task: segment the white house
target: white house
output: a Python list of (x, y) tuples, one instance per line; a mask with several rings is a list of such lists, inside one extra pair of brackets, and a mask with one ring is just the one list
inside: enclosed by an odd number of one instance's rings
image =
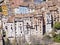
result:
[(52, 23), (51, 13), (46, 13), (45, 18), (45, 22), (46, 30), (45, 28), (46, 32), (46, 33), (50, 33), (52, 30), (52, 26), (51, 21)]
[(15, 30), (14, 23), (10, 23), (12, 22), (8, 23), (7, 24), (7, 37), (10, 38), (14, 38), (15, 36)]
[[(27, 41), (28, 43), (30, 41), (30, 37), (35, 35), (37, 37), (42, 37), (43, 33), (43, 23), (42, 14), (40, 17), (40, 15), (36, 17), (29, 16), (29, 17), (20, 18), (22, 17), (15, 17), (13, 21), (13, 18), (9, 18), (9, 20), (7, 22), (3, 23), (3, 28), (6, 32), (6, 37), (8, 38), (12, 38), (17, 37), (15, 38), (24, 37)], [(18, 16), (18, 15), (17, 14), (17, 16)], [(11, 19), (12, 19), (12, 20), (11, 21)]]
[(28, 38), (30, 35), (30, 29), (31, 28), (27, 29), (27, 22), (30, 26), (30, 22), (31, 23), (29, 18), (23, 18), (25, 19), (22, 18), (18, 19), (20, 18), (16, 18), (15, 21), (15, 27), (16, 33), (16, 37), (25, 37), (27, 41), (28, 39)]
[(4, 29), (6, 33), (6, 37), (9, 38), (14, 38), (15, 36), (15, 30), (14, 23), (10, 23), (12, 22), (8, 23), (5, 23), (3, 27), (3, 31)]
[(42, 37), (43, 33), (43, 21), (41, 16), (39, 17), (38, 15), (39, 18), (36, 19), (35, 17), (29, 17), (19, 18), (15, 18), (15, 27), (16, 33), (16, 37), (25, 37), (25, 38), (29, 43), (30, 36), (33, 36), (34, 35)]
[(18, 19), (19, 20), (15, 20), (15, 27), (16, 33), (16, 37), (20, 37), (23, 36), (24, 33), (23, 28), (23, 21)]
[(6, 24), (8, 20), (8, 17), (3, 16), (2, 18), (3, 30), (7, 31), (6, 30), (5, 27), (7, 24)]

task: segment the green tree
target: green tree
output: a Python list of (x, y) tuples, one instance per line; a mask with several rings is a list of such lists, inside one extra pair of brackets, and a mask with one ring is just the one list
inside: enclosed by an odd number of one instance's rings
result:
[(2, 9), (0, 5), (0, 12), (2, 12)]
[(54, 41), (57, 42), (59, 42), (60, 44), (60, 34), (57, 34), (55, 38), (54, 36)]
[(56, 22), (54, 25), (54, 29), (60, 30), (60, 22)]

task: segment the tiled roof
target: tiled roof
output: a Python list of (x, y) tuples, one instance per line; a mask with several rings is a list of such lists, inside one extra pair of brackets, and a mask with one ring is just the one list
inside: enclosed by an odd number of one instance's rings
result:
[(8, 19), (8, 23), (9, 23), (14, 21), (14, 17), (16, 16), (13, 15), (11, 17), (10, 15)]
[(20, 18), (27, 17), (32, 17), (34, 15), (28, 14), (23, 14), (25, 15), (21, 14), (19, 15), (15, 15), (16, 18)]

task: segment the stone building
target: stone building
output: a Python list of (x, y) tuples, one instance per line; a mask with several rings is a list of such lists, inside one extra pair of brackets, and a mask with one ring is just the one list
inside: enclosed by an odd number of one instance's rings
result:
[[(16, 38), (16, 37), (24, 37), (29, 42), (30, 40), (29, 40), (31, 35), (33, 35), (34, 36), (35, 35), (36, 37), (43, 37), (43, 35), (46, 33), (46, 34), (49, 34), (52, 31), (53, 25), (55, 22), (59, 21), (60, 22), (60, 1), (58, 0), (56, 1), (56, 0), (46, 0), (46, 2), (42, 2), (43, 3), (35, 4), (35, 3), (33, 3), (33, 0), (31, 0), (31, 2), (28, 1), (28, 3), (26, 3), (26, 0), (25, 1), (22, 0), (22, 1), (21, 0), (17, 0), (17, 1), (14, 0), (9, 0), (10, 1), (10, 5), (13, 10), (14, 13), (13, 15), (10, 15), (8, 14), (7, 18), (5, 17), (2, 18), (2, 21), (3, 21), (3, 29), (6, 30), (7, 33), (8, 33), (6, 36), (7, 36), (7, 38), (12, 36), (11, 35), (14, 36), (12, 38), (15, 37)], [(6, 30), (6, 27), (5, 26), (7, 26), (9, 28)], [(24, 8), (24, 10), (22, 11), (20, 9), (23, 9)], [(24, 13), (22, 13), (24, 11)], [(16, 3), (16, 2), (18, 2)], [(27, 12), (29, 12), (27, 13)], [(11, 25), (13, 25), (11, 26)], [(8, 35), (8, 34), (10, 34)], [(20, 4), (21, 3), (21, 4)], [(27, 10), (27, 11), (26, 11)], [(21, 11), (21, 12), (20, 11)], [(8, 26), (9, 25), (9, 26)], [(7, 30), (8, 30), (8, 31)], [(9, 33), (8, 32), (9, 32)], [(12, 34), (13, 34), (13, 35)]]
[[(29, 15), (28, 13), (28, 16), (24, 15), (20, 15), (10, 16), (7, 21), (7, 19), (6, 18), (7, 22), (3, 23), (3, 28), (6, 32), (6, 38), (9, 38), (10, 40), (14, 38), (17, 38), (22, 37), (26, 39), (28, 43), (30, 40), (31, 35), (32, 36), (36, 36), (42, 38), (43, 36), (43, 32), (44, 34), (43, 29), (43, 20), (42, 15)], [(4, 20), (5, 20), (5, 19), (4, 18)], [(3, 20), (3, 22), (4, 22), (4, 21)]]

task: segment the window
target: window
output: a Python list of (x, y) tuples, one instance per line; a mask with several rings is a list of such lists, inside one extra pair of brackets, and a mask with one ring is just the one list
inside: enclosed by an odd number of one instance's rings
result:
[(21, 32), (22, 34), (22, 31)]
[(0, 5), (0, 12), (2, 12), (2, 9)]
[(40, 27), (41, 29), (41, 26)]
[(24, 2), (30, 2), (32, 0), (24, 0)]
[(45, 1), (47, 0), (42, 0)]
[(14, 4), (14, 2), (11, 3)]
[(11, 29), (12, 30), (13, 30), (12, 26)]
[(22, 30), (22, 26), (20, 26), (20, 30)]
[(46, 16), (47, 20), (47, 24), (50, 24), (51, 22), (51, 14), (49, 13), (48, 12)]
[(4, 27), (7, 29), (7, 26)]
[(15, 25), (15, 29), (16, 31), (16, 27)]
[(21, 25), (21, 24), (20, 23), (20, 25)]
[(12, 25), (11, 26), (11, 30), (13, 30)]
[(41, 29), (40, 30), (41, 32)]
[(5, 25), (5, 22), (4, 23)]

